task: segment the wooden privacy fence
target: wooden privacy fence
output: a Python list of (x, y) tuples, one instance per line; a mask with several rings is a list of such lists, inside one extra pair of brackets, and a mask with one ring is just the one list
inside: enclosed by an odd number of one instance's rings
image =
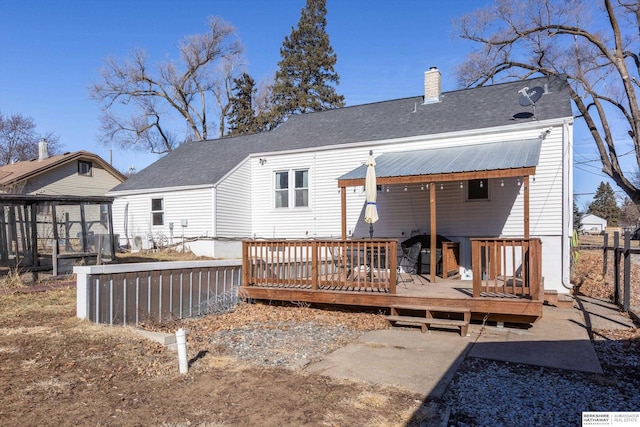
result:
[(542, 300), (544, 291), (542, 284), (541, 253), (541, 241), (537, 238), (521, 238), (517, 239), (499, 238), (488, 238), (484, 239), (471, 239), (472, 249), (473, 293), (474, 297), (479, 297), (487, 294), (524, 296), (536, 300)]
[(162, 262), (74, 267), (74, 272), (77, 276), (77, 317), (105, 324), (137, 325), (144, 321), (159, 321), (185, 318), (226, 311), (237, 304), (241, 273), (241, 260), (213, 260), (206, 261)]
[(243, 286), (256, 286), (305, 289), (314, 291), (321, 290), (346, 291), (371, 291), (396, 293), (397, 244), (395, 240), (363, 240), (257, 240), (243, 241)]
[[(623, 246), (620, 246), (620, 237), (619, 232), (614, 232), (614, 241), (613, 246), (609, 245), (608, 233), (604, 233), (603, 250), (603, 276), (607, 275), (608, 254), (609, 250), (613, 252), (613, 268), (614, 303), (620, 307), (626, 312), (629, 312), (631, 305), (631, 254), (640, 254), (640, 247), (631, 248), (631, 232), (625, 230)], [(622, 262), (622, 271), (621, 268), (621, 260)]]

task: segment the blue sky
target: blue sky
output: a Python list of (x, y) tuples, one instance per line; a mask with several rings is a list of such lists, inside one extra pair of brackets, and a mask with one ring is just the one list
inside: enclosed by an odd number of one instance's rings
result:
[[(140, 170), (159, 158), (155, 155), (112, 149), (97, 142), (100, 111), (96, 103), (88, 98), (87, 88), (96, 78), (106, 56), (124, 58), (133, 48), (144, 48), (153, 60), (176, 56), (176, 45), (184, 36), (205, 32), (207, 16), (219, 16), (235, 26), (245, 49), (246, 71), (257, 81), (274, 74), (280, 57), (279, 50), (284, 38), (297, 23), (305, 0), (50, 0), (2, 0), (0, 7), (0, 110), (4, 115), (17, 113), (34, 118), (40, 133), (53, 132), (59, 135), (65, 151), (87, 150), (96, 153), (123, 172), (133, 165)], [(423, 74), (430, 66), (437, 66), (443, 74), (443, 91), (457, 89), (454, 68), (474, 46), (453, 36), (451, 20), (486, 4), (488, 0), (404, 0), (400, 2), (385, 0), (328, 0), (327, 30), (338, 59), (336, 70), (342, 79), (337, 91), (344, 95), (348, 106), (422, 94)], [(598, 162), (576, 169), (575, 193), (593, 193), (599, 182), (607, 178), (599, 171)], [(576, 161), (594, 160), (595, 147), (588, 135), (576, 131)], [(580, 208), (592, 199), (591, 194), (578, 198)]]

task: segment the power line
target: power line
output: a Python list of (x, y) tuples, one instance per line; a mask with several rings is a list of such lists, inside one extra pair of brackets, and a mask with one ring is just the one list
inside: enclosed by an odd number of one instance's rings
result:
[(608, 176), (603, 173), (599, 173), (584, 169), (576, 166), (575, 168), (584, 172), (587, 173), (597, 176), (601, 177), (605, 177)]

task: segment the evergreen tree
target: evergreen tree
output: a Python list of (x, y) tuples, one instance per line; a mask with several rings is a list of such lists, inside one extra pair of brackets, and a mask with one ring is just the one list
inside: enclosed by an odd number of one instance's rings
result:
[(573, 229), (576, 230), (580, 230), (580, 229), (582, 225), (582, 219), (583, 213), (579, 211), (579, 209), (574, 200), (573, 205)]
[(232, 136), (249, 133), (254, 133), (259, 130), (256, 118), (256, 113), (253, 106), (253, 97), (256, 91), (255, 86), (255, 82), (248, 73), (243, 73), (241, 76), (233, 80), (232, 96), (230, 99), (230, 111), (228, 115), (228, 119), (229, 129), (228, 136)]
[(326, 110), (326, 109), (344, 107), (344, 97), (336, 92), (334, 85), (339, 84), (339, 77), (334, 68), (338, 58), (330, 44), (329, 37), (326, 31), (326, 0), (307, 0), (305, 8), (302, 9), (297, 28), (292, 28), (291, 34), (286, 37), (280, 50), (281, 58), (279, 62), (279, 69), (276, 73), (273, 91), (274, 114), (272, 120), (275, 125), (284, 122), (291, 114)]
[(588, 208), (588, 212), (607, 220), (609, 226), (617, 227), (621, 216), (621, 209), (618, 207), (614, 191), (609, 183), (601, 182), (599, 185), (592, 202)]

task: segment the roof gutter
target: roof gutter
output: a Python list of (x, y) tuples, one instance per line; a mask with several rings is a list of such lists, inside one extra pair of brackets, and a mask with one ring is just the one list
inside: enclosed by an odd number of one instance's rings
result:
[(132, 195), (143, 194), (148, 194), (169, 192), (178, 191), (198, 189), (202, 189), (211, 188), (215, 186), (212, 184), (201, 184), (203, 185), (179, 186), (170, 187), (148, 188), (132, 190), (120, 190), (114, 191), (112, 190), (106, 193), (107, 196), (111, 196), (116, 197)]

